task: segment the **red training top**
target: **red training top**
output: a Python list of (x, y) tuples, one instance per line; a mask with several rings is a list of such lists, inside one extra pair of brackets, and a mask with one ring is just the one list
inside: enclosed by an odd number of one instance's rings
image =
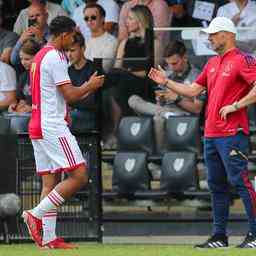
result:
[(222, 120), (219, 111), (223, 106), (233, 104), (234, 102), (239, 100), (249, 93), (253, 82), (256, 81), (256, 60), (255, 58), (240, 51), (239, 49), (235, 48), (220, 56), (215, 56), (209, 59), (202, 72), (195, 81), (195, 83), (207, 88), (207, 104), (205, 112), (205, 137), (219, 137), (235, 135), (240, 127), (245, 134), (249, 134), (249, 127), (247, 113), (247, 108), (242, 108), (234, 112), (227, 115), (227, 120)]

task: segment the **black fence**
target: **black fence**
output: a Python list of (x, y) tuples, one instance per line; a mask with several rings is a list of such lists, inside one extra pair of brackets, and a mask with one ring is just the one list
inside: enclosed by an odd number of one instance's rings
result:
[[(98, 132), (93, 131), (89, 133), (75, 134), (82, 152), (89, 165), (89, 182), (87, 186), (81, 190), (73, 197), (66, 202), (63, 206), (58, 209), (57, 234), (67, 240), (84, 241), (102, 241), (102, 233), (101, 216), (102, 212), (101, 201), (101, 170), (100, 163), (99, 136)], [(21, 211), (34, 207), (40, 201), (41, 183), (41, 179), (36, 175), (34, 158), (32, 145), (27, 133), (22, 133), (16, 134), (9, 130), (10, 124), (10, 119), (4, 119), (1, 119), (2, 134), (0, 134), (1, 139), (0, 148), (1, 168), (2, 178), (0, 179), (1, 185), (0, 193), (15, 193), (20, 197), (21, 203)], [(30, 238), (20, 213), (16, 217), (2, 218), (2, 235), (0, 239), (7, 243), (15, 241), (29, 241)], [(63, 179), (66, 177), (63, 173)]]

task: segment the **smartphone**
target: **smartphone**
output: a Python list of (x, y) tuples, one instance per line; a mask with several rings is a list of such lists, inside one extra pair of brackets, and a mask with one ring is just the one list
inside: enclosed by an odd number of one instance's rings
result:
[(35, 26), (37, 24), (37, 20), (35, 19), (29, 19), (28, 22), (28, 27), (33, 26)]

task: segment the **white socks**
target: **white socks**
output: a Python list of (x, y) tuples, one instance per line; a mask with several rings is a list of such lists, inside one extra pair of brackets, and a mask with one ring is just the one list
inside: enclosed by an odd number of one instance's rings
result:
[(55, 208), (49, 211), (44, 215), (42, 219), (43, 229), (43, 240), (42, 238), (43, 245), (48, 243), (49, 242), (54, 240), (55, 238), (56, 240), (56, 227), (57, 213), (57, 209)]
[(33, 215), (39, 219), (42, 219), (45, 214), (55, 209), (59, 206), (63, 204), (65, 200), (64, 199), (61, 195), (59, 195), (57, 191), (53, 189), (48, 195), (48, 196), (43, 199), (36, 207), (31, 210), (32, 215)]

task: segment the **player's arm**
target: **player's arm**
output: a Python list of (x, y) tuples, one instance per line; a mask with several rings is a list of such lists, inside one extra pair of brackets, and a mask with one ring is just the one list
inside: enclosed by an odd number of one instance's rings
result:
[(69, 83), (58, 86), (58, 88), (63, 95), (65, 99), (68, 103), (72, 103), (86, 97), (93, 92), (94, 92), (102, 86), (104, 82), (104, 75), (97, 76), (97, 75), (96, 71), (90, 78), (90, 79), (79, 87), (76, 87)]
[(158, 84), (159, 84), (163, 85), (167, 87), (171, 90), (180, 95), (188, 97), (194, 97), (198, 95), (204, 90), (206, 88), (196, 83), (195, 82), (190, 85), (188, 85), (176, 82), (167, 78), (164, 71), (160, 69), (160, 70), (153, 68), (151, 68), (151, 69), (148, 76)]

